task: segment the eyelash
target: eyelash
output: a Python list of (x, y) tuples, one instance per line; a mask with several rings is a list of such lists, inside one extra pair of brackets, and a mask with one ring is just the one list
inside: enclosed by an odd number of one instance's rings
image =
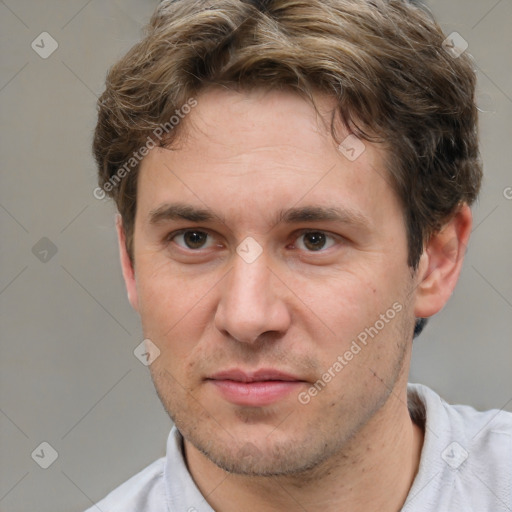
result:
[[(298, 239), (302, 236), (308, 234), (324, 234), (327, 240), (332, 239), (334, 242), (339, 241), (340, 237), (341, 236), (332, 234), (326, 231), (321, 230), (303, 229), (294, 236), (294, 240)], [(207, 230), (194, 229), (189, 229), (184, 229), (170, 233), (165, 239), (166, 242), (169, 243), (173, 242), (175, 238), (181, 235), (188, 233), (198, 233), (210, 236), (212, 235)], [(204, 249), (202, 247), (198, 249), (194, 249), (187, 247), (182, 246), (174, 242), (180, 249), (197, 253)], [(316, 253), (323, 253), (335, 244), (331, 244), (329, 247), (320, 249), (317, 251), (311, 250), (306, 252), (313, 254)]]

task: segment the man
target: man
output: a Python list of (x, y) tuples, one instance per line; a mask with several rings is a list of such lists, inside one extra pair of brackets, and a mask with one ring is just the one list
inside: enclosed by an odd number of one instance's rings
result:
[(478, 194), (481, 179), (474, 100), (475, 78), (468, 55), (451, 52), (438, 25), (421, 8), (401, 0), (341, 0), (199, 1), (163, 1), (152, 18), (145, 38), (111, 69), (100, 101), (94, 148), (101, 178), (96, 196), (107, 193), (117, 201), (121, 262), (130, 302), (141, 318), (152, 376), (159, 398), (175, 424), (169, 436), (166, 455), (114, 491), (96, 506), (103, 511), (259, 511), (487, 511), (512, 510), (512, 414), (496, 411), (481, 413), (464, 406), (449, 406), (427, 387), (407, 384), (413, 337), (445, 304), (456, 286), (472, 224), (470, 206)]

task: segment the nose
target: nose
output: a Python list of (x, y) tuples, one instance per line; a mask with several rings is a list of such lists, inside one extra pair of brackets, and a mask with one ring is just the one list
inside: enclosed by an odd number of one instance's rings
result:
[(248, 263), (235, 254), (234, 261), (234, 266), (222, 282), (221, 295), (215, 316), (215, 326), (220, 332), (233, 338), (239, 342), (252, 344), (260, 340), (262, 335), (273, 333), (284, 334), (290, 325), (291, 317), (286, 302), (286, 293), (287, 289), (283, 283), (268, 266), (267, 259), (262, 255), (255, 261)]

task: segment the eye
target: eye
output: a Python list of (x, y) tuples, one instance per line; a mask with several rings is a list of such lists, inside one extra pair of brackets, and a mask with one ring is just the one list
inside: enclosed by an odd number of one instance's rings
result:
[(322, 231), (308, 231), (300, 234), (298, 238), (297, 247), (302, 250), (307, 250), (305, 251), (312, 252), (319, 251), (327, 249), (336, 244), (335, 240), (333, 236), (329, 235)]
[[(194, 250), (208, 248), (206, 244), (209, 235), (205, 232), (197, 230), (184, 230), (176, 233), (172, 233), (168, 238), (167, 237), (168, 241), (172, 241), (182, 248), (187, 249)], [(213, 245), (213, 241), (209, 243)]]

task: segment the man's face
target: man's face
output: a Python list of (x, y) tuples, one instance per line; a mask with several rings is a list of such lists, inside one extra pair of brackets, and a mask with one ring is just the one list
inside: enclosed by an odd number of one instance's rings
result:
[(140, 170), (134, 240), (136, 295), (131, 301), (140, 312), (144, 333), (160, 350), (160, 355), (149, 368), (162, 403), (187, 441), (224, 469), (245, 474), (286, 474), (311, 468), (348, 446), (347, 442), (384, 411), (389, 415), (404, 405), (392, 392), (405, 387), (414, 315), (412, 303), (413, 277), (407, 264), (406, 232), (401, 207), (384, 169), (384, 150), (367, 142), (360, 157), (350, 138), (341, 152), (329, 134), (329, 120), (334, 104), (328, 97), (316, 97), (325, 125), (308, 102), (291, 92), (237, 92), (211, 89), (197, 97), (198, 104), (184, 121), (185, 134), (173, 150), (153, 149), (143, 162)]

